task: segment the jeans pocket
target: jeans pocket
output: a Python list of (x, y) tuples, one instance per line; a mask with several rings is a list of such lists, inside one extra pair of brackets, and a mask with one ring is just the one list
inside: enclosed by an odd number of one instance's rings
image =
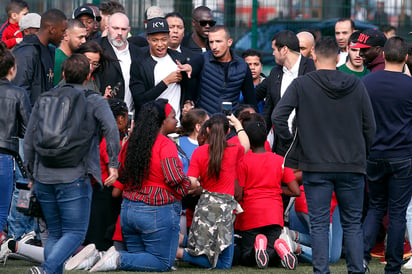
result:
[(156, 231), (157, 229), (158, 216), (157, 211), (156, 209), (139, 208), (135, 208), (131, 207), (133, 208), (129, 208), (128, 221), (129, 225), (134, 224), (135, 229), (142, 233), (152, 233)]
[(377, 162), (373, 161), (367, 160), (367, 179), (370, 181), (376, 181), (382, 176), (383, 172), (382, 170), (379, 170), (379, 166)]
[(411, 158), (403, 160), (394, 162), (390, 162), (390, 167), (393, 174), (394, 178), (401, 179), (406, 179), (410, 177), (411, 177)]

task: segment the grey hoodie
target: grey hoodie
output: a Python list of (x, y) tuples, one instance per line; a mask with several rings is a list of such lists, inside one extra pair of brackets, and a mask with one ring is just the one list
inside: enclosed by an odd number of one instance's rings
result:
[[(375, 122), (370, 99), (362, 82), (356, 77), (337, 70), (317, 70), (295, 79), (288, 88), (276, 107), (272, 115), (272, 120), (275, 132), (279, 135), (282, 144), (291, 148), (285, 156), (286, 166), (312, 172), (344, 172), (365, 173), (366, 159), (375, 131)], [(290, 112), (296, 108), (296, 127), (295, 138), (289, 132), (287, 122)]]

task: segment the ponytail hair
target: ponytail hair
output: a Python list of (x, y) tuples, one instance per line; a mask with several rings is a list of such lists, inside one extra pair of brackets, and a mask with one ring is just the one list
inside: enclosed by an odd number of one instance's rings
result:
[(229, 129), (229, 122), (225, 115), (221, 113), (215, 113), (209, 120), (209, 127), (208, 125), (209, 132), (208, 138), (209, 146), (209, 161), (207, 173), (212, 178), (219, 179), (223, 157), (224, 151), (227, 146), (226, 135)]

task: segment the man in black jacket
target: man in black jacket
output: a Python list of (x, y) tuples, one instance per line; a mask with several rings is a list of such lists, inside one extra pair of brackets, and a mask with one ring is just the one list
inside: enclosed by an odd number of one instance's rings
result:
[(32, 107), (41, 93), (49, 90), (53, 87), (54, 73), (54, 48), (50, 47), (49, 43), (58, 46), (63, 38), (64, 33), (67, 25), (66, 17), (63, 12), (57, 9), (51, 9), (42, 14), (40, 30), (37, 34), (29, 35), (24, 37), (23, 42), (16, 46), (13, 52), (16, 57), (16, 63), (18, 68), (16, 77), (13, 81), (14, 84), (27, 90)]
[(169, 34), (169, 27), (165, 18), (154, 18), (148, 21), (146, 33), (149, 47), (144, 49), (142, 53), (141, 58), (132, 64), (131, 73), (130, 86), (137, 114), (140, 106), (147, 102), (160, 98), (168, 99), (170, 103), (176, 112), (176, 117), (180, 117), (180, 111), (182, 104), (186, 98), (185, 89), (185, 82), (192, 72), (191, 66), (187, 64), (181, 64), (185, 61), (182, 54), (168, 48)]
[[(285, 156), (285, 166), (302, 170), (302, 179), (306, 196), (311, 229), (313, 267), (314, 273), (330, 273), (328, 264), (329, 250), (328, 232), (330, 221), (330, 209), (332, 194), (335, 192), (339, 207), (343, 231), (348, 273), (364, 273), (363, 262), (363, 237), (361, 219), (362, 215), (366, 166), (366, 161), (375, 131), (375, 121), (371, 103), (367, 92), (363, 84), (357, 77), (336, 70), (336, 64), (338, 57), (338, 47), (336, 41), (330, 37), (323, 37), (315, 44), (314, 59), (317, 70), (293, 80), (273, 112), (272, 122), (281, 142), (291, 149)], [(296, 112), (296, 128), (295, 137), (291, 134), (288, 124), (288, 118), (294, 108)]]
[(128, 17), (123, 13), (113, 13), (108, 20), (108, 35), (97, 40), (97, 41), (102, 47), (105, 53), (110, 59), (102, 70), (97, 73), (97, 79), (100, 83), (100, 92), (108, 97), (114, 97), (125, 101), (128, 107), (129, 111), (134, 111), (134, 106), (132, 96), (129, 88), (130, 70), (131, 63), (138, 60), (139, 52), (139, 48), (128, 42), (127, 37), (130, 30), (129, 21)]
[[(266, 123), (268, 133), (272, 126), (271, 118), (272, 112), (292, 80), (311, 71), (315, 70), (313, 60), (300, 55), (299, 40), (293, 32), (286, 30), (275, 34), (272, 40), (273, 55), (278, 66), (274, 67), (267, 78), (262, 83), (255, 88), (257, 99), (259, 101), (266, 97), (264, 111), (263, 113)], [(288, 148), (280, 147), (275, 134), (273, 145), (273, 151), (283, 156)]]

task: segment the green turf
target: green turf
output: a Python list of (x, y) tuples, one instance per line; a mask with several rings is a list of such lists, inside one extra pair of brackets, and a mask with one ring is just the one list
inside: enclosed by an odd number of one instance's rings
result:
[[(260, 270), (256, 268), (235, 266), (230, 270), (223, 271), (221, 270), (213, 270), (213, 274), (222, 273), (238, 273), (242, 274), (255, 273), (259, 273), (263, 274), (270, 273), (280, 273), (278, 274), (287, 273), (297, 273), (301, 274), (312, 273), (312, 269), (311, 265), (307, 264), (300, 264), (295, 271), (287, 270), (280, 268), (271, 268)], [(11, 259), (7, 262), (6, 266), (0, 265), (0, 274), (23, 274), (28, 273), (28, 269), (33, 265), (29, 262), (18, 260), (11, 260)], [(191, 266), (185, 263), (178, 263), (177, 270), (170, 273), (192, 273), (201, 274), (212, 273), (208, 270), (202, 269)], [(331, 273), (347, 273), (344, 259), (339, 261), (339, 262), (330, 266)], [(384, 265), (380, 263), (375, 258), (370, 265), (370, 269), (371, 273), (384, 273)], [(87, 273), (84, 271), (65, 271), (66, 274), (81, 274)], [(120, 274), (124, 273), (146, 273), (144, 272), (130, 272), (118, 271), (116, 272), (103, 272), (106, 273), (116, 273)], [(412, 270), (401, 270), (405, 273), (412, 273)]]

